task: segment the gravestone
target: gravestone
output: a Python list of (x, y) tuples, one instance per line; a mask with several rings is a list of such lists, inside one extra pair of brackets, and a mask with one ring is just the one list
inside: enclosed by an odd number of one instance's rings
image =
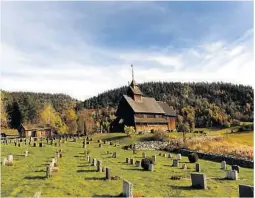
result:
[(13, 159), (13, 155), (9, 155), (7, 156), (8, 164), (11, 165), (12, 165), (14, 160)]
[(28, 150), (27, 149), (24, 153), (26, 158), (28, 155)]
[(97, 161), (95, 157), (93, 160), (93, 166), (97, 166)]
[(107, 167), (105, 168), (106, 174), (106, 179), (109, 180), (110, 180), (111, 176), (111, 173), (109, 168)]
[(183, 164), (182, 167), (182, 169), (186, 170), (187, 169), (187, 165), (185, 164)]
[(172, 166), (175, 167), (179, 167), (179, 160), (175, 159), (174, 158)]
[(43, 147), (43, 143), (41, 142), (39, 142), (39, 147)]
[(227, 171), (227, 174), (226, 178), (232, 180), (238, 180), (238, 172), (235, 170), (231, 170), (233, 171)]
[(239, 197), (254, 197), (254, 187), (249, 185), (239, 185)]
[(135, 164), (136, 167), (140, 167), (140, 161), (136, 161)]
[(18, 147), (22, 146), (20, 145), (22, 144), (18, 143)]
[(2, 165), (5, 166), (9, 163), (8, 162), (7, 158), (3, 158)]
[(154, 166), (151, 162), (149, 165), (149, 171), (154, 171)]
[(172, 154), (170, 152), (168, 155), (168, 158), (172, 158)]
[(159, 157), (160, 156), (163, 154), (159, 153)]
[(33, 146), (36, 147), (36, 142), (35, 143), (34, 141)]
[(226, 161), (222, 161), (221, 164), (221, 169), (226, 170)]
[(108, 143), (106, 142), (108, 141), (104, 140), (104, 144)]
[(101, 172), (102, 170), (102, 166), (101, 168), (102, 164), (102, 163), (99, 159), (97, 162), (97, 172)]
[(96, 142), (101, 143), (101, 140), (99, 140)]
[(34, 198), (40, 198), (41, 192), (36, 192), (33, 197)]
[(201, 167), (199, 163), (196, 163), (196, 172), (201, 172)]
[(146, 158), (146, 153), (144, 151), (142, 154), (142, 158)]
[(112, 156), (112, 158), (116, 158), (117, 157), (117, 153), (115, 151)]
[(240, 170), (238, 169), (240, 169), (238, 165), (232, 165), (232, 170), (235, 170), (239, 173)]
[(177, 159), (179, 160), (183, 159), (182, 158), (181, 154), (177, 154)]
[(90, 156), (87, 156), (87, 161), (90, 162)]
[(17, 142), (15, 140), (14, 145), (17, 146)]
[(102, 172), (105, 172), (105, 167), (102, 167)]
[(166, 159), (167, 155), (168, 154), (163, 154), (163, 158), (164, 156)]
[(122, 196), (125, 197), (131, 197), (132, 198), (133, 196), (133, 184), (130, 182), (126, 180), (123, 180), (123, 189)]
[(52, 170), (51, 166), (47, 166), (46, 169), (46, 178), (48, 178), (52, 176)]
[(130, 164), (133, 165), (134, 163), (134, 159), (132, 157), (130, 160)]
[(203, 189), (207, 189), (206, 175), (201, 173), (191, 173), (191, 177), (192, 185), (193, 188)]
[(102, 148), (102, 144), (100, 142), (99, 147), (100, 148)]
[(129, 158), (126, 158), (126, 162), (128, 165), (129, 161)]
[(63, 157), (62, 153), (60, 153), (59, 156), (61, 159)]
[(153, 161), (156, 162), (156, 155), (153, 155), (152, 158)]

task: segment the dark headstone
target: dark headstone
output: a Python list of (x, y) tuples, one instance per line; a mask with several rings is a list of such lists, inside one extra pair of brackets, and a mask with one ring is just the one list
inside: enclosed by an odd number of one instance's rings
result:
[(249, 185), (239, 185), (239, 197), (254, 197), (254, 187)]
[(36, 142), (34, 142), (33, 146), (36, 147)]
[(193, 188), (202, 189), (206, 189), (207, 187), (206, 176), (204, 174), (198, 173), (191, 173), (191, 177), (192, 185)]
[(196, 163), (196, 172), (201, 172), (201, 167), (199, 163)]
[(232, 165), (232, 170), (236, 170), (239, 174), (239, 166), (237, 165)]
[(41, 142), (39, 142), (39, 147), (43, 147), (43, 143)]
[(106, 179), (109, 180), (110, 180), (111, 176), (111, 173), (109, 168), (106, 168)]

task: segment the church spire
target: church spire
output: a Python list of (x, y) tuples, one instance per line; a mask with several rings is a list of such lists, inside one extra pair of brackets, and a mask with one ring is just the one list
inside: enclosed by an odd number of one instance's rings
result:
[(134, 81), (134, 74), (133, 65), (131, 65), (132, 71), (132, 81)]

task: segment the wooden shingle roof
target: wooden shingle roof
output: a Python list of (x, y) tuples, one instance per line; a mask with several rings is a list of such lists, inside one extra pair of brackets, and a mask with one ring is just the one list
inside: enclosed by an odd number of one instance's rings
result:
[(147, 97), (143, 97), (142, 100), (142, 102), (136, 102), (130, 97), (126, 95), (123, 95), (124, 98), (136, 114), (137, 113), (150, 113), (165, 114), (164, 110), (162, 108), (154, 98)]
[(157, 101), (158, 103), (164, 111), (166, 115), (172, 116), (176, 116), (176, 111), (172, 108), (174, 107), (170, 106), (165, 102), (161, 101)]

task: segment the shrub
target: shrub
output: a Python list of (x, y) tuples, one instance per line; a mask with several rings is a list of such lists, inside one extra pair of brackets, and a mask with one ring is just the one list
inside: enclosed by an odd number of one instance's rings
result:
[(169, 136), (167, 132), (162, 130), (156, 130), (158, 131), (154, 131), (154, 134), (153, 139), (157, 141), (167, 141), (169, 138)]
[(155, 160), (154, 162), (151, 158), (146, 158), (142, 159), (141, 163), (141, 167), (145, 170), (149, 170), (149, 165), (151, 164), (155, 164)]
[(132, 137), (135, 133), (135, 130), (133, 126), (126, 126), (125, 125), (124, 130), (128, 137)]
[(133, 195), (134, 198), (145, 197), (147, 197), (141, 192), (134, 192)]
[(223, 123), (223, 127), (228, 128), (231, 126), (230, 122), (227, 121)]
[(190, 162), (190, 163), (194, 163), (198, 161), (198, 155), (195, 153), (191, 153), (188, 157), (188, 158)]

